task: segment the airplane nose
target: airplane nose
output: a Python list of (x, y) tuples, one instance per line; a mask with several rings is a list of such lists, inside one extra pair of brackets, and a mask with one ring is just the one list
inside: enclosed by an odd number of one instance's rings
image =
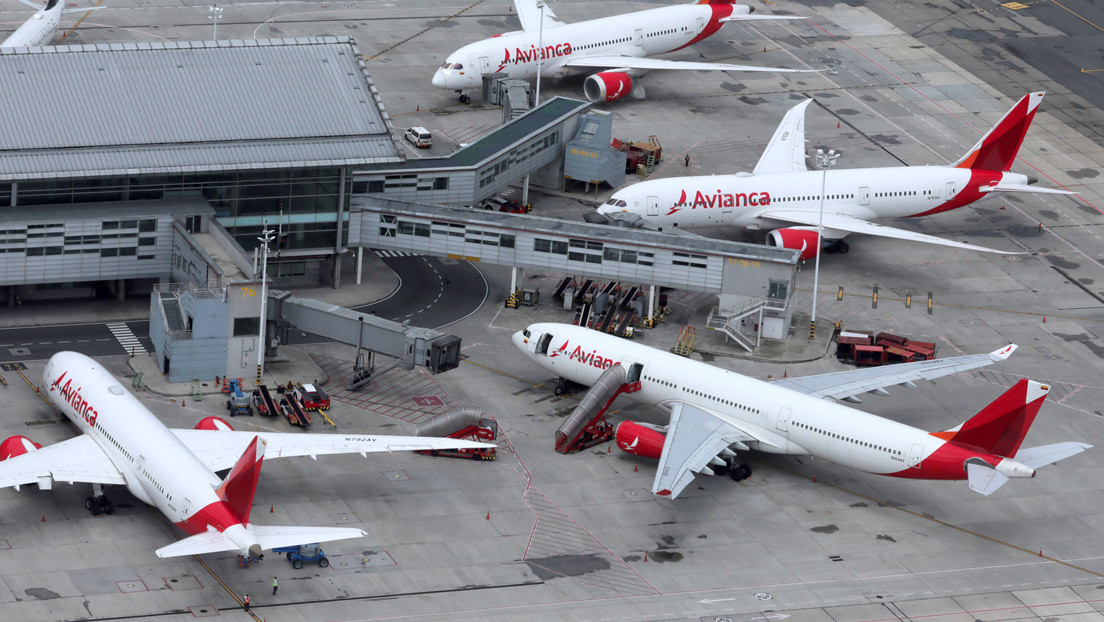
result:
[(518, 331), (513, 334), (511, 338), (513, 343), (515, 347), (522, 348), (522, 344), (523, 336), (521, 331)]
[(432, 83), (435, 87), (440, 88), (446, 88), (446, 80), (442, 70), (438, 69), (434, 75), (432, 79)]

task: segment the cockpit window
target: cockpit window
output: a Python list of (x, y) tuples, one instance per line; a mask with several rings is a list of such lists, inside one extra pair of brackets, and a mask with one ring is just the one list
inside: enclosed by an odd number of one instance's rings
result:
[(448, 70), (454, 70), (452, 69), (458, 70), (463, 69), (463, 65), (460, 63), (455, 63), (445, 62), (440, 68)]
[(623, 200), (619, 200), (616, 202), (616, 206), (621, 207), (627, 207), (627, 202)]
[(530, 331), (527, 329), (526, 328), (523, 332), (523, 335), (527, 338), (531, 337)]
[(607, 200), (605, 204), (608, 205), (615, 205), (617, 201), (616, 199), (611, 197), (611, 198)]

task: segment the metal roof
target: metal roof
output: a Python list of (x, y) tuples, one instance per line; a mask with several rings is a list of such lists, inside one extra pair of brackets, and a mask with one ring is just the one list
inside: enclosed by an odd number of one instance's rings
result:
[(131, 174), (366, 164), (402, 161), (391, 135), (391, 123), (355, 46), (349, 37), (318, 37), (297, 39), (107, 44), (0, 49), (0, 179)]
[(8, 209), (0, 209), (0, 222), (6, 223), (37, 222), (45, 220), (75, 221), (102, 218), (113, 218), (118, 219), (148, 217), (164, 215), (212, 215), (216, 212), (205, 199), (199, 198), (182, 197), (169, 199), (87, 203), (58, 205), (46, 205)]

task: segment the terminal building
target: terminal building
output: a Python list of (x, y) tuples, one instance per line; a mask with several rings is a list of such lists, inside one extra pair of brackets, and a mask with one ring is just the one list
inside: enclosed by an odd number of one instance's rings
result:
[[(0, 80), (6, 87), (0, 110), (7, 123), (0, 125), (0, 304), (14, 305), (22, 298), (147, 295), (172, 281), (209, 291), (256, 279), (258, 240), (266, 226), (276, 233), (267, 271), (276, 286), (340, 284), (342, 258), (349, 249), (380, 248), (416, 251), (519, 267), (539, 267), (637, 280), (643, 285), (684, 287), (720, 295), (722, 324), (758, 311), (774, 318), (771, 333), (788, 330), (796, 262), (795, 253), (721, 242), (673, 240), (655, 232), (601, 231), (584, 223), (516, 221), (517, 215), (451, 209), (472, 206), (527, 177), (534, 185), (559, 188), (567, 180), (615, 184), (623, 177), (625, 155), (609, 149), (612, 116), (588, 111), (588, 102), (554, 97), (448, 156), (439, 158), (408, 158), (355, 45), (347, 36), (297, 39), (108, 44), (0, 49)], [(171, 303), (150, 310), (172, 318), (163, 324), (166, 338), (187, 333), (195, 359), (202, 358), (196, 334), (176, 320)], [(196, 314), (233, 319), (237, 311), (203, 312), (196, 296)], [(546, 227), (546, 237), (529, 240), (525, 228)], [(245, 343), (225, 356), (236, 361), (249, 346)], [(599, 242), (610, 235), (624, 241), (620, 246)]]

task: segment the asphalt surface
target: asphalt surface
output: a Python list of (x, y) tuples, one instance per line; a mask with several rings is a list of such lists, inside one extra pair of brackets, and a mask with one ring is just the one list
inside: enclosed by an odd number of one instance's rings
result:
[[(0, 329), (0, 361), (21, 361), (46, 359), (58, 352), (69, 350), (78, 351), (89, 356), (101, 356), (124, 355), (128, 352), (105, 324), (89, 323)], [(148, 336), (149, 321), (136, 321), (125, 323), (148, 351), (153, 348)]]
[(410, 321), (411, 325), (435, 328), (439, 328), (455, 322), (469, 315), (479, 308), (486, 297), (487, 285), (479, 271), (467, 262), (423, 256), (382, 257), (385, 264), (397, 274), (401, 281), (399, 289), (386, 299), (372, 304), (353, 308), (357, 312), (370, 313), (399, 322)]

